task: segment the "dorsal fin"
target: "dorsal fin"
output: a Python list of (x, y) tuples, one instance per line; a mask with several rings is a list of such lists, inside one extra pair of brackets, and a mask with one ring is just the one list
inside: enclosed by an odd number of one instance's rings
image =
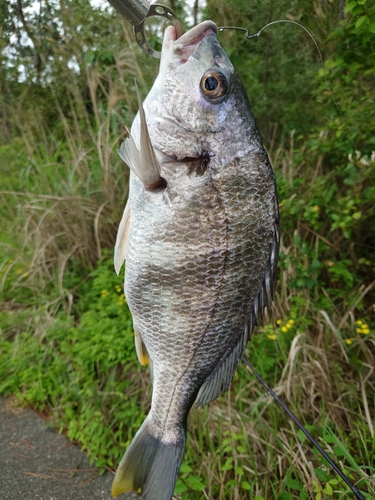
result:
[(119, 156), (125, 161), (130, 168), (143, 184), (146, 190), (151, 191), (156, 191), (166, 187), (166, 181), (161, 176), (161, 168), (157, 160), (156, 155), (150, 140), (146, 119), (138, 88), (137, 92), (139, 107), (140, 129), (140, 149), (138, 149), (136, 144), (129, 131), (129, 137), (122, 143), (118, 152)]
[(274, 232), (271, 244), (271, 248), (269, 260), (258, 295), (254, 303), (252, 312), (248, 321), (249, 339), (250, 339), (254, 326), (258, 324), (258, 317), (263, 317), (264, 308), (267, 307), (270, 312), (271, 310), (276, 278), (276, 271), (280, 241), (280, 234), (277, 196), (275, 196), (275, 215)]

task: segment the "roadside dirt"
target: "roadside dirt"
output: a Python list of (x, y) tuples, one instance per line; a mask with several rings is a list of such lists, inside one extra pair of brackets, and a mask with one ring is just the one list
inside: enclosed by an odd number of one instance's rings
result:
[[(0, 500), (111, 500), (110, 488), (114, 475), (107, 471), (103, 476), (99, 476), (98, 470), (89, 464), (88, 457), (83, 453), (64, 436), (47, 426), (46, 422), (32, 410), (20, 408), (14, 405), (11, 399), (0, 398)], [(118, 500), (135, 500), (141, 498), (135, 494), (131, 493), (118, 496)]]

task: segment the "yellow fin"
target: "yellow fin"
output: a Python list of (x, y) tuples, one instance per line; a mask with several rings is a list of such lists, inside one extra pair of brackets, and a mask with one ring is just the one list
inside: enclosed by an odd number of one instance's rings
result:
[(153, 435), (153, 430), (158, 429), (158, 424), (153, 423), (150, 414), (146, 419), (137, 433), (118, 466), (112, 486), (112, 495), (116, 496), (124, 492), (142, 490), (142, 500), (168, 500), (172, 499), (174, 489), (184, 450), (186, 437), (186, 429), (178, 427), (174, 430), (170, 430), (171, 442), (164, 443)]
[(126, 478), (125, 479), (123, 475), (118, 475), (116, 474), (115, 478), (112, 484), (111, 491), (112, 496), (115, 497), (122, 493), (127, 492), (129, 492), (133, 490), (133, 478)]
[(135, 345), (138, 358), (139, 361), (142, 366), (147, 365), (149, 360), (148, 357), (147, 351), (141, 337), (139, 333), (134, 328), (135, 341)]

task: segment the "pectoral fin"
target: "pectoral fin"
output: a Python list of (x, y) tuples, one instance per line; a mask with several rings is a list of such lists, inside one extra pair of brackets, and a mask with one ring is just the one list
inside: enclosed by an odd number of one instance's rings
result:
[(122, 219), (121, 220), (117, 234), (115, 247), (114, 254), (114, 264), (116, 273), (119, 274), (121, 268), (123, 263), (127, 259), (128, 244), (130, 228), (131, 217), (130, 216), (130, 206), (129, 201), (125, 207)]
[(140, 148), (139, 150), (133, 138), (129, 132), (129, 137), (122, 144), (118, 152), (119, 156), (127, 163), (129, 167), (144, 185), (145, 189), (149, 191), (157, 191), (166, 187), (167, 184), (164, 178), (161, 177), (161, 167), (157, 160), (156, 155), (150, 140), (146, 119), (140, 95), (137, 88), (137, 92), (139, 107), (140, 129)]

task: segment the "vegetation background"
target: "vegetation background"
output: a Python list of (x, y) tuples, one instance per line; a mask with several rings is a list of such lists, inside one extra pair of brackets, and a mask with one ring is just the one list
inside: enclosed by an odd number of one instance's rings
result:
[[(112, 259), (114, 240), (126, 199), (128, 171), (115, 153), (137, 109), (134, 77), (145, 96), (157, 73), (159, 63), (142, 53), (134, 41), (129, 25), (108, 6), (92, 6), (88, 0), (3, 0), (0, 4), (0, 201), (0, 394), (17, 396), (20, 402), (38, 408), (54, 426), (80, 444), (102, 471), (116, 466), (148, 410), (151, 390), (147, 370), (138, 367), (134, 348), (131, 319), (122, 290), (122, 277), (115, 276)], [(313, 34), (324, 57), (324, 68), (312, 39), (295, 24), (277, 24), (264, 30), (260, 36), (247, 41), (243, 32), (225, 31), (218, 36), (244, 81), (277, 177), (282, 229), (280, 261), (274, 308), (249, 343), (247, 357), (369, 499), (375, 499), (375, 312), (375, 131), (375, 6), (373, 0), (207, 0), (206, 6), (190, 6), (183, 0), (169, 0), (185, 27), (209, 17), (219, 25), (241, 26), (256, 34), (266, 23), (284, 18), (302, 23)], [(352, 498), (346, 487), (258, 384), (253, 376), (241, 366), (228, 393), (207, 407), (190, 412), (188, 445), (176, 490), (176, 499), (293, 499)], [(147, 24), (148, 39), (157, 46), (160, 35), (160, 20)]]

